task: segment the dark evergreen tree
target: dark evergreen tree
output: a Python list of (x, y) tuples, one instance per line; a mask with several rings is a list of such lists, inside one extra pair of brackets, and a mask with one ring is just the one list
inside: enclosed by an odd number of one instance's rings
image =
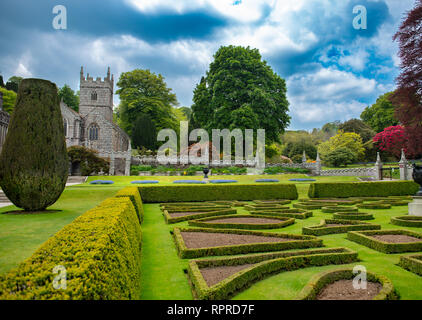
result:
[(43, 210), (55, 203), (63, 191), (67, 180), (69, 160), (67, 155), (63, 124), (57, 88), (55, 84), (45, 80), (37, 79), (25, 79), (20, 84), (15, 108), (10, 123), (7, 136), (0, 158), (0, 184), (5, 194), (16, 206), (29, 211), (36, 211)]
[(132, 144), (134, 148), (139, 148), (144, 147), (150, 150), (155, 150), (157, 143), (157, 133), (156, 126), (148, 115), (140, 115), (135, 122), (132, 131)]

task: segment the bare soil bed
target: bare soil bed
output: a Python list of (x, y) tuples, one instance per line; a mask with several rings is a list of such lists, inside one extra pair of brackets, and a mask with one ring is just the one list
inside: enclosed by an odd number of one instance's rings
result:
[(317, 295), (316, 300), (371, 300), (377, 295), (378, 295), (382, 288), (382, 286), (380, 283), (372, 282), (367, 282), (367, 289), (354, 289), (353, 284), (353, 280), (339, 280), (328, 285)]
[(407, 243), (422, 242), (422, 239), (406, 235), (375, 235), (371, 236), (371, 237), (383, 242), (394, 243)]
[(249, 235), (235, 234), (221, 233), (199, 232), (181, 232), (184, 242), (187, 248), (192, 249), (208, 247), (227, 246), (232, 245), (236, 245), (258, 243), (266, 243), (283, 242), (292, 241), (292, 239), (276, 237), (265, 236)]
[(237, 224), (235, 223), (244, 224), (255, 224), (259, 225), (260, 224), (268, 224), (284, 222), (282, 221), (284, 220), (265, 218), (256, 218), (241, 217), (237, 218), (232, 218), (220, 219), (210, 220), (206, 222), (213, 223), (224, 223)]
[(205, 268), (201, 268), (200, 271), (208, 286), (210, 287), (214, 285), (236, 273), (253, 265), (254, 264), (243, 264), (245, 265), (229, 266), (211, 267)]

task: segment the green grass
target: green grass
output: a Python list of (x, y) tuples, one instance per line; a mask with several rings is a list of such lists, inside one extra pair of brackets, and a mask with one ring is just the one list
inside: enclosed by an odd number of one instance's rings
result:
[[(141, 299), (177, 299), (188, 300), (192, 298), (187, 278), (182, 269), (187, 268), (188, 259), (179, 259), (169, 231), (175, 227), (188, 226), (187, 221), (171, 225), (166, 225), (157, 204), (145, 205), (145, 221), (143, 227), (144, 244), (143, 248), (142, 277), (142, 294)], [(358, 251), (361, 261), (348, 266), (362, 265), (366, 267), (368, 271), (387, 276), (393, 283), (401, 295), (401, 299), (409, 299), (422, 300), (422, 278), (397, 266), (400, 254), (389, 255), (378, 252), (350, 241), (346, 239), (346, 234), (335, 234), (321, 237), (327, 247), (345, 247)], [(327, 270), (336, 268), (340, 266), (324, 266), (279, 273), (254, 284), (248, 289), (237, 294), (233, 299), (246, 300), (260, 299), (269, 300), (275, 299), (286, 300), (293, 299), (315, 274)], [(363, 210), (374, 214), (375, 218), (371, 223), (381, 224), (383, 229), (395, 229), (400, 227), (390, 224), (390, 217), (407, 214), (407, 207), (394, 207), (387, 210)], [(311, 226), (319, 223), (322, 218), (332, 218), (332, 214), (326, 214), (319, 210), (314, 210), (314, 217), (304, 220), (296, 220), (295, 224), (286, 228), (270, 230), (267, 232), (283, 232), (295, 234), (301, 234), (302, 226)], [(305, 198), (309, 184), (297, 184), (298, 191), (301, 198)], [(417, 228), (402, 228), (406, 229), (422, 232)], [(238, 208), (238, 213), (248, 213), (242, 209)]]
[[(115, 183), (111, 185), (101, 185), (102, 188), (115, 187), (136, 186), (130, 182), (132, 181), (147, 180), (158, 180), (160, 183), (156, 185), (168, 185), (173, 184), (172, 182), (176, 180), (203, 180), (203, 176), (116, 176), (112, 177), (104, 176), (93, 176), (88, 178), (87, 182), (79, 186), (84, 187), (92, 187), (89, 182), (95, 180), (113, 180)], [(278, 179), (282, 183), (289, 183), (289, 179), (296, 178), (309, 178), (309, 176), (302, 174), (281, 174), (279, 175), (231, 175), (209, 176), (209, 179), (232, 180), (236, 180), (240, 183), (255, 183), (255, 179)], [(329, 177), (326, 176), (322, 177), (311, 177), (319, 182), (332, 182), (341, 181), (345, 182), (350, 181), (360, 181), (355, 177)], [(309, 183), (298, 183), (301, 184), (309, 185)]]
[(5, 207), (0, 209), (0, 273), (4, 273), (8, 271), (30, 256), (40, 245), (62, 228), (84, 212), (92, 208), (105, 199), (114, 195), (121, 188), (115, 187), (105, 189), (97, 186), (88, 188), (83, 188), (76, 186), (66, 188), (60, 198), (50, 209), (63, 210), (55, 213), (26, 214), (18, 215), (1, 214), (4, 212), (19, 209), (14, 206)]
[[(6, 272), (31, 255), (47, 239), (81, 214), (105, 199), (112, 196), (122, 187), (131, 185), (132, 180), (159, 180), (161, 185), (171, 184), (173, 180), (188, 179), (202, 180), (202, 177), (90, 177), (89, 181), (98, 179), (115, 180), (115, 185), (91, 185), (87, 183), (77, 186), (68, 187), (59, 200), (51, 209), (64, 210), (57, 213), (49, 213), (33, 215), (8, 215), (0, 214), (0, 273)], [(143, 238), (141, 280), (142, 293), (140, 298), (146, 300), (156, 300), (167, 299), (188, 300), (193, 299), (186, 275), (183, 271), (187, 266), (188, 260), (178, 258), (170, 232), (175, 227), (188, 226), (187, 221), (171, 225), (165, 223), (157, 204), (144, 204), (145, 218), (142, 226)], [(422, 278), (397, 266), (400, 254), (386, 255), (347, 240), (345, 234), (321, 236), (327, 247), (346, 247), (358, 251), (361, 262), (357, 263), (365, 266), (369, 271), (389, 277), (401, 295), (402, 299), (422, 299)], [(324, 266), (279, 273), (256, 283), (246, 290), (236, 295), (233, 299), (291, 299), (296, 296), (313, 275), (322, 271), (336, 268), (338, 266)], [(381, 224), (383, 229), (392, 229), (401, 228), (390, 224), (390, 217), (405, 215), (408, 207), (394, 207), (387, 210), (363, 210), (366, 212), (373, 213), (376, 219), (370, 222)], [(331, 214), (323, 213), (319, 210), (314, 210), (314, 217), (304, 220), (296, 220), (295, 224), (285, 228), (268, 231), (301, 234), (302, 226), (310, 226), (319, 223), (322, 218), (332, 218)], [(234, 179), (242, 183), (252, 183), (259, 178), (275, 178), (285, 183), (292, 178), (301, 178), (307, 175), (296, 175), (230, 176), (219, 176), (220, 179)], [(336, 181), (357, 181), (356, 177), (316, 177), (317, 181), (323, 182)], [(310, 183), (296, 183), (300, 198), (306, 198)], [(0, 208), (0, 213), (16, 209), (15, 207)], [(402, 228), (420, 232), (419, 228)], [(238, 213), (247, 213), (239, 208)]]

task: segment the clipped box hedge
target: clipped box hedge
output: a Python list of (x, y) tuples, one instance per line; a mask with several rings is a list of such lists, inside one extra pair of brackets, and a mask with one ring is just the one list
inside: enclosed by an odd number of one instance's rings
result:
[(333, 214), (333, 218), (336, 219), (340, 219), (345, 220), (343, 219), (350, 220), (371, 220), (375, 219), (373, 215), (369, 213), (357, 212), (338, 212)]
[[(352, 220), (344, 220), (326, 219), (321, 221), (320, 225), (311, 226), (302, 228), (302, 234), (307, 235), (322, 236), (331, 234), (335, 234), (346, 233), (350, 231), (373, 230), (381, 230), (381, 225), (372, 224), (364, 222)], [(340, 224), (340, 226), (327, 226), (327, 224)]]
[[(0, 300), (8, 299), (27, 300), (62, 299), (81, 300), (100, 300), (139, 299), (140, 293), (141, 239), (141, 232), (139, 220), (132, 202), (128, 197), (115, 197), (106, 200), (96, 207), (88, 211), (67, 225), (44, 243), (33, 255), (0, 279)], [(53, 273), (53, 268), (60, 265), (65, 266), (67, 274), (67, 288), (57, 290), (53, 288), (53, 279), (58, 275)]]
[(358, 212), (358, 208), (357, 207), (343, 206), (329, 206), (325, 207), (322, 207), (322, 212), (326, 213), (330, 213), (347, 212)]
[(313, 216), (313, 215), (312, 211), (308, 211), (301, 209), (287, 209), (283, 210), (278, 210), (274, 211), (270, 210), (266, 211), (251, 211), (250, 214), (265, 215), (279, 217), (286, 217), (298, 219), (306, 219)]
[(209, 184), (201, 185), (180, 185), (158, 186), (138, 186), (143, 203), (185, 202), (194, 201), (232, 200), (247, 201), (273, 199), (283, 199), (296, 200), (298, 197), (297, 189), (295, 184), (283, 184), (278, 183), (274, 184), (250, 184), (220, 185)]
[(422, 254), (417, 254), (413, 255), (401, 256), (398, 265), (403, 268), (420, 276), (422, 276)]
[[(315, 300), (320, 292), (328, 285), (340, 280), (353, 280), (357, 275), (353, 273), (353, 269), (340, 269), (338, 270), (331, 270), (320, 273), (314, 276), (306, 286), (304, 287), (295, 300)], [(367, 281), (380, 283), (382, 287), (381, 291), (372, 300), (398, 300), (399, 296), (394, 287), (391, 281), (386, 277), (369, 272), (367, 272)]]
[[(348, 232), (347, 239), (370, 248), (377, 251), (388, 254), (408, 252), (413, 252), (422, 251), (422, 234), (414, 232), (407, 230), (380, 230), (376, 231), (354, 231)], [(421, 242), (403, 243), (392, 243), (384, 242), (372, 237), (375, 235), (405, 235), (421, 239)]]
[[(188, 274), (190, 279), (190, 283), (196, 299), (203, 300), (223, 300), (228, 299), (238, 292), (247, 288), (257, 281), (261, 280), (275, 273), (294, 270), (316, 266), (347, 264), (357, 261), (357, 253), (347, 248), (331, 248), (327, 249), (317, 249), (283, 252), (278, 252), (223, 258), (193, 260), (189, 261), (188, 268)], [(254, 264), (226, 278), (213, 286), (209, 287), (201, 273), (201, 268), (243, 265), (246, 264)]]
[[(196, 214), (192, 214), (184, 216), (172, 217), (170, 213), (166, 210), (163, 211), (163, 215), (165, 220), (167, 224), (172, 224), (184, 221), (192, 220), (200, 218), (228, 215), (232, 215), (237, 213), (237, 209), (233, 209), (227, 208), (228, 209), (209, 210), (203, 211), (205, 210), (199, 210), (185, 211), (188, 212), (197, 212)], [(178, 211), (176, 212), (170, 212), (173, 213), (184, 213), (182, 212)]]
[(129, 197), (132, 202), (137, 213), (139, 221), (142, 224), (144, 216), (143, 205), (143, 204), (139, 191), (137, 187), (126, 187), (118, 192), (115, 197)]
[[(187, 223), (191, 226), (204, 228), (239, 229), (253, 230), (262, 229), (274, 229), (283, 228), (287, 226), (291, 225), (295, 223), (295, 218), (280, 217), (274, 216), (254, 215), (248, 214), (250, 215), (229, 215), (222, 217), (214, 217), (204, 218), (197, 220), (190, 221)], [(240, 223), (227, 222), (223, 223), (213, 223), (214, 220), (221, 219), (229, 219), (231, 218), (257, 218), (261, 219), (263, 218), (274, 219), (279, 220), (279, 222), (265, 223), (256, 224)]]
[[(312, 236), (296, 235), (290, 234), (255, 231), (232, 229), (215, 229), (199, 228), (195, 229), (189, 228), (174, 228), (173, 232), (173, 236), (179, 256), (184, 259), (203, 257), (208, 256), (231, 255), (248, 253), (263, 252), (287, 250), (321, 247), (323, 247), (322, 240)], [(263, 242), (257, 243), (250, 243), (238, 245), (231, 245), (211, 247), (195, 248), (186, 248), (181, 232), (196, 232), (219, 233), (266, 236), (269, 237), (276, 237), (292, 239), (292, 241), (277, 242), (267, 243)]]
[(374, 202), (370, 203), (368, 203), (358, 204), (357, 207), (363, 209), (391, 209), (391, 205), (386, 203)]
[(422, 228), (422, 217), (418, 216), (413, 216), (408, 215), (408, 216), (391, 217), (391, 223), (395, 225), (406, 227), (411, 227)]
[(384, 181), (380, 182), (347, 182), (325, 183), (311, 183), (308, 193), (309, 198), (329, 198), (327, 197), (336, 198), (361, 197), (376, 197), (399, 196), (413, 195), (417, 193), (419, 189), (419, 185), (412, 181), (393, 181), (391, 182)]

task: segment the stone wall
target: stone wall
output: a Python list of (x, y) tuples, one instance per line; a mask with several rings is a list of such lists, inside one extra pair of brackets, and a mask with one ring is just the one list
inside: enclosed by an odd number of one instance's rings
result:
[(323, 176), (358, 176), (356, 177), (376, 176), (376, 171), (375, 167), (370, 167), (372, 168), (353, 168), (341, 169), (325, 170), (321, 170), (320, 175)]

